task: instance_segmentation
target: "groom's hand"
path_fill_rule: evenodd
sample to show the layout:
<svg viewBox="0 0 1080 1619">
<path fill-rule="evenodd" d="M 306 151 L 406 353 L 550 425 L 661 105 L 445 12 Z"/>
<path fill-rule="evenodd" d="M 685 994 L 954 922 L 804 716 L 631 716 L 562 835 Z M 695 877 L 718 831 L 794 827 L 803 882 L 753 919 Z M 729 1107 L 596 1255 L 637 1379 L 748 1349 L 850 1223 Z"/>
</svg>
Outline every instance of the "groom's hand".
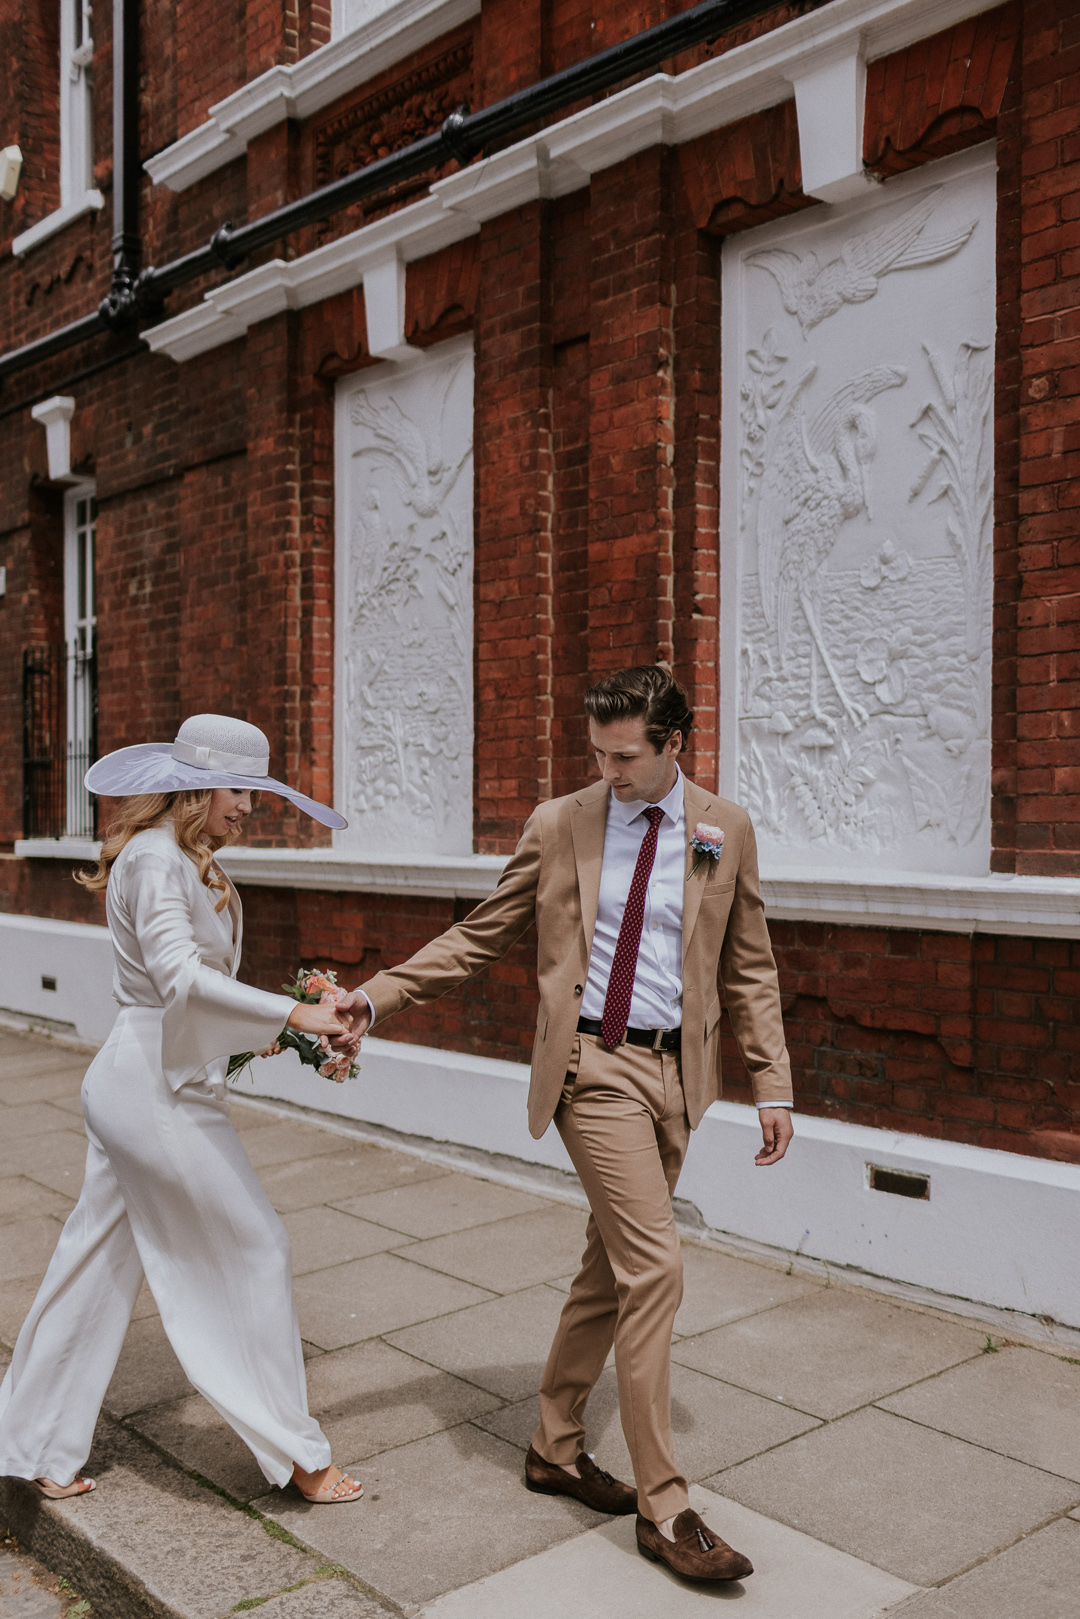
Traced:
<svg viewBox="0 0 1080 1619">
<path fill-rule="evenodd" d="M 335 1010 L 347 1020 L 350 1026 L 348 1034 L 343 1038 L 333 1042 L 335 1047 L 342 1046 L 348 1042 L 358 1041 L 366 1032 L 372 1022 L 372 1015 L 369 1000 L 359 987 L 350 992 L 336 1004 Z"/>
<path fill-rule="evenodd" d="M 775 1163 L 783 1157 L 794 1133 L 790 1109 L 783 1107 L 758 1109 L 763 1138 L 763 1148 L 756 1154 L 755 1164 L 760 1167 Z"/>
</svg>

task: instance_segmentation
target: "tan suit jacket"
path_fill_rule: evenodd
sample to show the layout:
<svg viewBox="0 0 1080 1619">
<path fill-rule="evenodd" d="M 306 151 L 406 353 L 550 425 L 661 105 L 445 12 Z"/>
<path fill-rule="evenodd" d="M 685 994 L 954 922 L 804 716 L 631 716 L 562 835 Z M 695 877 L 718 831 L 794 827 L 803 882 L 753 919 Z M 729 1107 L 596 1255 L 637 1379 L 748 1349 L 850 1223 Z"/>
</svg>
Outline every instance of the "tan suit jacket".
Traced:
<svg viewBox="0 0 1080 1619">
<path fill-rule="evenodd" d="M 535 920 L 537 930 L 540 1003 L 531 1066 L 528 1125 L 534 1138 L 543 1135 L 558 1105 L 574 1042 L 597 912 L 609 790 L 603 782 L 537 806 L 495 891 L 463 920 L 429 943 L 404 964 L 379 973 L 364 985 L 379 1022 L 403 1008 L 437 999 L 505 954 Z M 755 839 L 749 817 L 740 806 L 704 791 L 686 779 L 685 806 L 688 841 L 683 930 L 682 1076 L 690 1125 L 694 1129 L 721 1090 L 719 981 L 723 983 L 730 1020 L 758 1102 L 791 1102 L 792 1092 L 776 971 L 760 895 Z M 699 820 L 722 827 L 726 838 L 720 859 L 697 861 L 688 840 Z"/>
</svg>

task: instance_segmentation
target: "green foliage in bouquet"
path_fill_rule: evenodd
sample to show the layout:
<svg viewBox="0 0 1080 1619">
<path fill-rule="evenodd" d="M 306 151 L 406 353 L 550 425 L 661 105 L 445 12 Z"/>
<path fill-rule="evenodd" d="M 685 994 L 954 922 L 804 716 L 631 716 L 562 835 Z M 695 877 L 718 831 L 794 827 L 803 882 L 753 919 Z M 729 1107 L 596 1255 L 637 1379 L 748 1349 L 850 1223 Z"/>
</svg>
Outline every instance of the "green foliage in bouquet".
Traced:
<svg viewBox="0 0 1080 1619">
<path fill-rule="evenodd" d="M 287 1049 L 295 1050 L 302 1064 L 315 1067 L 323 1076 L 339 1082 L 355 1077 L 360 1071 L 359 1064 L 350 1060 L 347 1053 L 328 1052 L 322 1047 L 318 1036 L 296 1031 L 286 1025 L 270 1048 L 260 1053 L 250 1052 L 235 1054 L 229 1058 L 226 1079 L 248 1066 L 256 1056 L 269 1057 Z M 280 986 L 284 993 L 300 1003 L 318 1004 L 329 998 L 340 1000 L 348 993 L 339 987 L 335 973 L 331 971 L 321 973 L 302 968 L 296 972 L 293 980 Z"/>
</svg>

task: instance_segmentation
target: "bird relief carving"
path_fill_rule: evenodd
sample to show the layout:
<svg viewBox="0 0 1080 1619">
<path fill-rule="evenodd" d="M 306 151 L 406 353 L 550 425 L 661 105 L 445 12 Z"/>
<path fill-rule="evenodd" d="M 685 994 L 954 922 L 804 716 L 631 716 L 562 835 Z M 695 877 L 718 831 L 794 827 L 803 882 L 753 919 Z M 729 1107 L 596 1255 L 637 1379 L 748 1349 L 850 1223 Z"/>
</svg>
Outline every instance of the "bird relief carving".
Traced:
<svg viewBox="0 0 1080 1619">
<path fill-rule="evenodd" d="M 912 201 L 879 203 L 848 224 L 817 225 L 814 251 L 797 251 L 807 227 L 793 229 L 794 243 L 741 252 L 737 273 L 725 266 L 725 300 L 732 275 L 751 320 L 739 367 L 739 546 L 738 788 L 772 857 L 838 866 L 854 857 L 897 869 L 983 870 L 989 847 L 989 669 L 992 592 L 993 373 L 989 343 L 955 330 L 957 306 L 977 331 L 993 318 L 992 241 L 971 206 L 971 180 L 957 198 L 937 184 Z M 992 183 L 981 190 L 992 207 Z"/>
<path fill-rule="evenodd" d="M 343 671 L 347 808 L 358 842 L 375 852 L 422 848 L 431 853 L 469 852 L 472 838 L 472 607 L 471 352 L 428 364 L 358 388 L 349 400 L 348 545 Z"/>
</svg>

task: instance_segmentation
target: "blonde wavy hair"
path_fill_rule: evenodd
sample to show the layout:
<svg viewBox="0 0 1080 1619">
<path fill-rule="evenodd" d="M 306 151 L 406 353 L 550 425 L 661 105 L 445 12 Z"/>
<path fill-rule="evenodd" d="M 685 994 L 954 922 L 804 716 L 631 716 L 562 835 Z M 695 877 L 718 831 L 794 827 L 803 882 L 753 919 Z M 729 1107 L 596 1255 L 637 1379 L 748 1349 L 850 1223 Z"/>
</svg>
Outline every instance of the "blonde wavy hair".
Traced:
<svg viewBox="0 0 1080 1619">
<path fill-rule="evenodd" d="M 77 871 L 73 874 L 76 881 L 90 891 L 101 891 L 107 887 L 112 866 L 124 847 L 139 833 L 171 820 L 177 845 L 197 865 L 200 881 L 220 896 L 214 906 L 219 913 L 228 903 L 230 885 L 214 864 L 214 856 L 219 849 L 237 841 L 239 828 L 222 838 L 209 837 L 204 831 L 212 800 L 212 790 L 202 790 L 129 796 L 121 800 L 119 809 L 107 828 L 97 867 L 92 871 Z M 258 801 L 258 793 L 251 793 L 253 809 Z"/>
</svg>

